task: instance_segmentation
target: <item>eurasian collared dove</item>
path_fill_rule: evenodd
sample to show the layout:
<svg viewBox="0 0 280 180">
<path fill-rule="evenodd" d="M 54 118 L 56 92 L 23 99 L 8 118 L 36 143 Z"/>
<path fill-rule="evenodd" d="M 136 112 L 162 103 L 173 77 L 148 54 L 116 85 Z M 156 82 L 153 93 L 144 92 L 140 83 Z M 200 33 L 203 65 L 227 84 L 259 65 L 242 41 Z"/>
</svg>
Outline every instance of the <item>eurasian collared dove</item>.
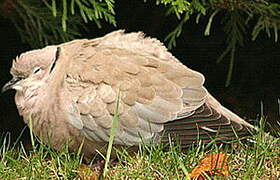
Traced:
<svg viewBox="0 0 280 180">
<path fill-rule="evenodd" d="M 20 114 L 28 125 L 32 121 L 33 132 L 56 149 L 58 149 L 70 140 L 70 149 L 75 151 L 83 141 L 84 145 L 83 152 L 88 156 L 97 150 L 103 153 L 109 138 L 109 134 L 116 105 L 119 97 L 119 113 L 120 117 L 117 131 L 114 141 L 114 145 L 127 146 L 136 146 L 143 141 L 168 142 L 170 138 L 179 140 L 182 146 L 188 146 L 200 140 L 206 144 L 213 139 L 221 141 L 228 141 L 234 139 L 238 136 L 247 136 L 254 127 L 224 107 L 208 93 L 203 85 L 204 81 L 203 75 L 185 66 L 168 51 L 158 40 L 144 37 L 143 33 L 126 33 L 121 30 L 107 34 L 103 37 L 90 40 L 86 39 L 76 40 L 58 45 L 48 46 L 44 48 L 23 53 L 13 61 L 11 72 L 13 79 L 4 86 L 2 92 L 12 88 L 16 90 L 15 100 Z"/>
</svg>

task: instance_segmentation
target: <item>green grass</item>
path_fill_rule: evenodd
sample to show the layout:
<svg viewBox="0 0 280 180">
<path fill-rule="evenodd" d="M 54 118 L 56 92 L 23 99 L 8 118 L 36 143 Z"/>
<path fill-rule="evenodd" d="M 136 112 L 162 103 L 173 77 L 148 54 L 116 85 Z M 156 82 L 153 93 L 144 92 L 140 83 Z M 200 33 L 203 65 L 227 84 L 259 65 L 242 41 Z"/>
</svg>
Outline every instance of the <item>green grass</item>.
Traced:
<svg viewBox="0 0 280 180">
<path fill-rule="evenodd" d="M 230 173 L 228 177 L 219 176 L 211 177 L 213 179 L 275 179 L 280 179 L 280 138 L 273 137 L 266 133 L 261 129 L 253 138 L 257 143 L 247 143 L 237 142 L 227 147 L 223 147 L 219 146 L 214 143 L 210 146 L 206 147 L 202 145 L 185 150 L 182 150 L 179 146 L 165 145 L 152 145 L 154 146 L 141 145 L 138 152 L 133 156 L 124 150 L 118 152 L 119 161 L 117 165 L 113 166 L 109 166 L 107 175 L 105 179 L 188 179 L 188 175 L 200 159 L 210 152 L 224 152 L 230 155 L 229 161 Z M 67 151 L 67 147 L 63 150 L 59 152 L 54 150 L 40 142 L 33 143 L 33 150 L 27 151 L 20 142 L 15 146 L 9 142 L 9 136 L 3 136 L 0 140 L 0 179 L 81 179 L 80 165 L 82 164 L 82 157 L 77 153 L 72 153 Z"/>
</svg>

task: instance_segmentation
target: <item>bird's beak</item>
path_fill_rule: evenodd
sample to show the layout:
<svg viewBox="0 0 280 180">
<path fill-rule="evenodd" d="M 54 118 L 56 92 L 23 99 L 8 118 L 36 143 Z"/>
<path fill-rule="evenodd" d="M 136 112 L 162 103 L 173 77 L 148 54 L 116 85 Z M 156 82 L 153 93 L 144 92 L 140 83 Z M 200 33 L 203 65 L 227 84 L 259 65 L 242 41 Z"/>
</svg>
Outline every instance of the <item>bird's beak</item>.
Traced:
<svg viewBox="0 0 280 180">
<path fill-rule="evenodd" d="M 1 92 L 3 93 L 8 90 L 13 88 L 14 85 L 21 80 L 21 78 L 15 77 L 13 78 L 3 86 Z"/>
</svg>

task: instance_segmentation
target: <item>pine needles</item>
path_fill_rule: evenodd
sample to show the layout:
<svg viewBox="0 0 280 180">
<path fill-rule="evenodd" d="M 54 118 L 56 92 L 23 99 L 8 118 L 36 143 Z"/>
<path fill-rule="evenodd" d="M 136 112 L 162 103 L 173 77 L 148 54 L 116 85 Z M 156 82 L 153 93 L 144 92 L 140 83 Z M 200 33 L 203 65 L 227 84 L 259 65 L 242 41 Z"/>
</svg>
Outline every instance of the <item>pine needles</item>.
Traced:
<svg viewBox="0 0 280 180">
<path fill-rule="evenodd" d="M 217 58 L 217 62 L 224 60 L 229 60 L 229 66 L 226 83 L 227 87 L 230 83 L 234 70 L 234 64 L 235 55 L 241 46 L 246 45 L 244 40 L 248 37 L 247 39 L 256 40 L 260 33 L 265 33 L 269 38 L 273 38 L 276 43 L 279 38 L 278 34 L 280 27 L 280 3 L 274 0 L 181 0 L 157 0 L 155 5 L 166 7 L 166 16 L 175 16 L 179 22 L 174 24 L 175 28 L 164 38 L 168 43 L 168 48 L 170 49 L 176 46 L 176 41 L 180 36 L 184 30 L 188 21 L 192 17 L 196 17 L 196 23 L 199 24 L 202 19 L 207 21 L 207 25 L 203 28 L 205 37 L 211 35 L 211 29 L 213 22 L 217 21 L 216 16 L 222 17 L 226 39 L 225 40 L 226 47 L 221 56 Z M 103 20 L 109 24 L 117 27 L 115 8 L 116 0 L 44 0 L 40 1 L 34 0 L 20 0 L 10 1 L 6 0 L 0 3 L 0 15 L 2 14 L 7 18 L 11 19 L 21 36 L 23 41 L 27 43 L 33 48 L 42 47 L 49 44 L 55 44 L 71 40 L 80 37 L 82 32 L 86 27 L 85 23 L 94 22 L 98 28 L 101 28 Z M 126 3 L 121 1 L 117 3 Z M 8 14 L 2 12 L 9 12 Z"/>
<path fill-rule="evenodd" d="M 44 1 L 45 5 L 51 10 L 53 15 L 56 16 L 58 12 L 62 12 L 63 16 L 62 14 L 61 20 L 63 31 L 67 31 L 67 25 L 68 17 L 74 16 L 76 15 L 76 11 L 79 11 L 79 16 L 82 17 L 83 21 L 86 23 L 90 21 L 94 21 L 96 24 L 98 28 L 102 28 L 100 20 L 104 19 L 107 22 L 115 26 L 116 26 L 115 14 L 114 7 L 114 0 L 105 0 L 101 1 L 89 0 L 64 0 L 62 1 L 62 5 L 58 8 L 57 4 L 61 4 L 59 0 L 52 0 L 52 3 L 50 4 L 46 1 Z"/>
</svg>

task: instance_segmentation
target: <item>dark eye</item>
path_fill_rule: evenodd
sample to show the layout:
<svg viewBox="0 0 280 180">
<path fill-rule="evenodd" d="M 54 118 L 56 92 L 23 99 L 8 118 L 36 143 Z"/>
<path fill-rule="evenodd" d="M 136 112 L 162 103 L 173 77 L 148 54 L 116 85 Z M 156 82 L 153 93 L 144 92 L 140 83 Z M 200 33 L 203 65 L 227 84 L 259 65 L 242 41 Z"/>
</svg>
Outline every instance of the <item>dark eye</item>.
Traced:
<svg viewBox="0 0 280 180">
<path fill-rule="evenodd" d="M 33 70 L 33 74 L 35 74 L 39 72 L 40 70 L 41 72 L 41 68 L 39 67 L 35 67 Z"/>
</svg>

